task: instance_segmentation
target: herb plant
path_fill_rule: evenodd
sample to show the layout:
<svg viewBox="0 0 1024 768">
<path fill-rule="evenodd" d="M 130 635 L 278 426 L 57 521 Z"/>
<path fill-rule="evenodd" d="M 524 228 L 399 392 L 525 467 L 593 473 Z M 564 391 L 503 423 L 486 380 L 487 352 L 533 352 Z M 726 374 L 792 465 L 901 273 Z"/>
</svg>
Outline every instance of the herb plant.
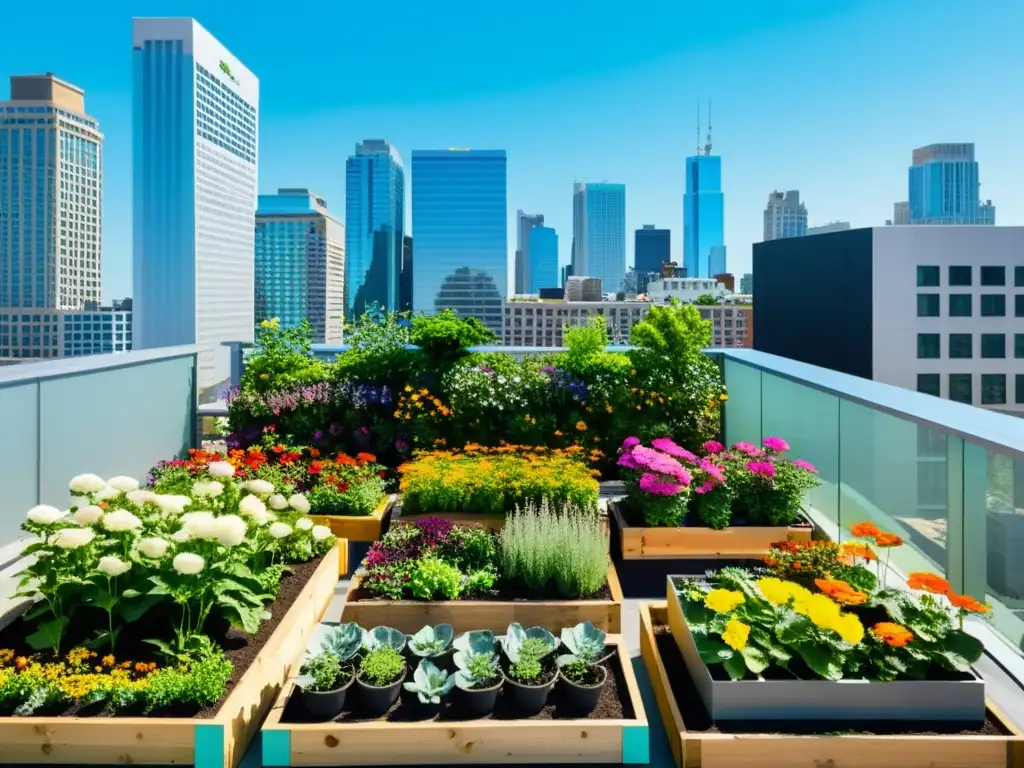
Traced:
<svg viewBox="0 0 1024 768">
<path fill-rule="evenodd" d="M 399 680 L 405 668 L 405 661 L 399 652 L 392 647 L 382 646 L 367 653 L 360 662 L 360 675 L 364 682 L 375 687 L 383 687 L 393 684 Z"/>
<path fill-rule="evenodd" d="M 463 634 L 456 638 L 453 644 L 455 651 L 453 659 L 457 670 L 455 674 L 455 683 L 460 689 L 473 690 L 488 688 L 496 684 L 501 677 L 501 671 L 497 655 L 494 650 L 495 640 L 493 633 L 486 631 L 472 631 Z"/>
<path fill-rule="evenodd" d="M 311 657 L 303 663 L 299 675 L 296 679 L 295 684 L 304 690 L 312 692 L 325 692 L 334 690 L 340 686 L 347 677 L 348 672 L 343 672 L 341 661 L 335 654 L 328 652 L 322 652 Z"/>
<path fill-rule="evenodd" d="M 563 675 L 571 681 L 582 685 L 591 684 L 600 680 L 600 675 L 596 667 L 611 655 L 605 653 L 606 634 L 596 628 L 591 622 L 587 621 L 570 628 L 563 628 L 561 632 L 561 642 L 570 653 L 557 656 L 556 661 Z"/>
<path fill-rule="evenodd" d="M 544 671 L 542 661 L 556 649 L 558 641 L 549 631 L 540 627 L 525 629 L 517 622 L 509 625 L 505 635 L 500 640 L 506 657 L 510 663 L 509 672 L 510 676 L 520 682 L 528 684 L 538 684 Z"/>
</svg>

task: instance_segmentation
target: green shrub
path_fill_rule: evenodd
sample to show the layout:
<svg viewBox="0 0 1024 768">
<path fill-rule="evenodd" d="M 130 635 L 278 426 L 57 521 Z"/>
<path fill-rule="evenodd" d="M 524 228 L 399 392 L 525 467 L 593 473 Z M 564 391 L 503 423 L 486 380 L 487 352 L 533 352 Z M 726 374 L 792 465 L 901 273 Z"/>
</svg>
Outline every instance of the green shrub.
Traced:
<svg viewBox="0 0 1024 768">
<path fill-rule="evenodd" d="M 400 653 L 391 647 L 380 647 L 364 656 L 360 664 L 360 675 L 365 682 L 373 686 L 382 687 L 395 683 L 401 676 L 405 668 L 405 661 Z"/>
</svg>

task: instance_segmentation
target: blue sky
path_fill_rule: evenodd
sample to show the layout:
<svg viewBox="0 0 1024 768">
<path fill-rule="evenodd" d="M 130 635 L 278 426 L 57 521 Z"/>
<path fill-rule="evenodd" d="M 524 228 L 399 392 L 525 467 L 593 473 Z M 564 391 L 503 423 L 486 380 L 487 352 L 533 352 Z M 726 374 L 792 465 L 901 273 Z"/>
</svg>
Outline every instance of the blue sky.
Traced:
<svg viewBox="0 0 1024 768">
<path fill-rule="evenodd" d="M 713 147 L 722 157 L 730 272 L 749 271 L 752 243 L 761 238 L 763 209 L 770 190 L 800 189 L 813 224 L 849 219 L 855 227 L 883 223 L 906 193 L 906 171 L 913 147 L 941 141 L 975 141 L 981 167 L 982 195 L 996 202 L 998 224 L 1024 224 L 1024 109 L 1019 72 L 1024 71 L 1024 2 L 997 0 L 975 7 L 945 0 L 804 0 L 624 3 L 619 0 L 521 0 L 507 4 L 473 0 L 392 0 L 386 3 L 330 2 L 290 6 L 277 1 L 151 2 L 51 0 L 43 5 L 7 3 L 2 18 L 13 31 L 0 44 L 0 76 L 52 71 L 86 89 L 87 108 L 105 132 L 104 297 L 131 293 L 131 16 L 195 16 L 261 79 L 260 191 L 306 185 L 326 197 L 333 212 L 344 217 L 344 160 L 362 138 L 386 138 L 396 145 L 408 164 L 411 149 L 458 147 L 507 149 L 511 249 L 516 208 L 543 215 L 559 231 L 562 261 L 569 260 L 572 181 L 613 181 L 627 184 L 628 263 L 632 262 L 632 230 L 647 222 L 671 228 L 674 256 L 680 258 L 684 159 L 696 146 L 696 102 L 713 98 Z"/>
</svg>

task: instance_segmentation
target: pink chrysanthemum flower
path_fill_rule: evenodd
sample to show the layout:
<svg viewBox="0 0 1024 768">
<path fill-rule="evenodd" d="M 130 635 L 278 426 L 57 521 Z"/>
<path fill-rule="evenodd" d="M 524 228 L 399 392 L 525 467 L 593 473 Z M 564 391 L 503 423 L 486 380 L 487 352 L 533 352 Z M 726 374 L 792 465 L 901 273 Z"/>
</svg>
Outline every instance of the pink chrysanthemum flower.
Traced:
<svg viewBox="0 0 1024 768">
<path fill-rule="evenodd" d="M 785 452 L 791 449 L 790 448 L 789 444 L 783 439 L 779 437 L 766 437 L 763 441 L 763 446 L 767 449 L 776 452 Z"/>
</svg>

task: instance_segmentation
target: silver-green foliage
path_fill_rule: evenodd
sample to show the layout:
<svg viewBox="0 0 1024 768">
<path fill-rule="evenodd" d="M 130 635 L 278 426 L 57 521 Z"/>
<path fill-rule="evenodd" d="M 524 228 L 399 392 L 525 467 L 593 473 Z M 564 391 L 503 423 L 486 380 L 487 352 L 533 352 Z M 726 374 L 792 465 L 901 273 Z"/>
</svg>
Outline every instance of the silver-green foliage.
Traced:
<svg viewBox="0 0 1024 768">
<path fill-rule="evenodd" d="M 453 645 L 455 652 L 453 658 L 456 667 L 455 678 L 455 685 L 464 690 L 476 690 L 484 687 L 500 675 L 500 667 L 498 658 L 495 652 L 495 637 L 489 630 L 465 632 L 454 640 Z"/>
<path fill-rule="evenodd" d="M 565 598 L 576 599 L 591 596 L 605 585 L 610 561 L 608 536 L 601 528 L 600 518 L 590 512 L 571 506 L 556 509 L 545 499 L 539 506 L 531 503 L 516 509 L 507 519 L 500 536 L 503 575 L 507 578 L 524 582 L 530 589 L 541 590 L 553 583 Z"/>
<path fill-rule="evenodd" d="M 588 620 L 570 628 L 563 628 L 561 632 L 561 642 L 570 653 L 558 655 L 557 662 L 560 667 L 577 662 L 590 666 L 597 664 L 605 659 L 606 633 L 598 629 Z"/>
<path fill-rule="evenodd" d="M 442 698 L 450 692 L 456 683 L 456 674 L 450 674 L 440 669 L 428 659 L 422 659 L 414 672 L 413 681 L 404 683 L 404 689 L 417 694 L 421 704 L 439 704 Z"/>
<path fill-rule="evenodd" d="M 368 631 L 363 629 L 362 638 L 362 647 L 368 652 L 372 652 L 385 647 L 401 652 L 404 648 L 406 643 L 406 636 L 398 630 L 390 627 L 379 626 Z"/>
<path fill-rule="evenodd" d="M 426 625 L 408 639 L 408 646 L 414 655 L 424 658 L 434 657 L 445 653 L 452 643 L 454 631 L 452 625 L 443 623 L 435 626 Z"/>
<path fill-rule="evenodd" d="M 347 622 L 339 625 L 328 631 L 323 640 L 321 646 L 323 651 L 331 653 L 338 657 L 339 661 L 344 664 L 354 658 L 361 648 L 363 640 L 363 629 L 353 622 Z"/>
</svg>

